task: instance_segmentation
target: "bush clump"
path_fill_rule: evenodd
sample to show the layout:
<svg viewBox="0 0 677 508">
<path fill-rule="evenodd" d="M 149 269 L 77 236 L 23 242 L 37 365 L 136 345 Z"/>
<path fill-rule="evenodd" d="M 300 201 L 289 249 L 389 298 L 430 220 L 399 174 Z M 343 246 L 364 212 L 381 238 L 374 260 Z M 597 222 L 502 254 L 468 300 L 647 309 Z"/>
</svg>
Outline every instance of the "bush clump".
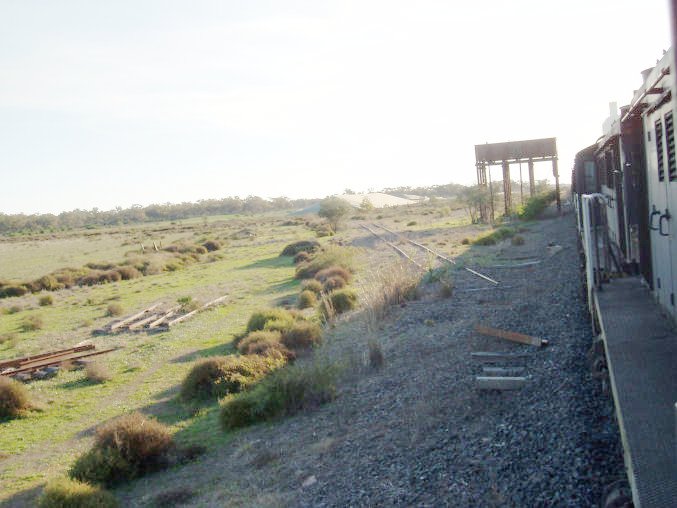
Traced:
<svg viewBox="0 0 677 508">
<path fill-rule="evenodd" d="M 238 351 L 244 355 L 253 355 L 268 356 L 275 358 L 291 361 L 295 359 L 295 354 L 288 349 L 281 341 L 283 335 L 278 331 L 256 331 L 248 334 L 238 345 Z"/>
<path fill-rule="evenodd" d="M 555 200 L 557 196 L 556 190 L 545 192 L 529 198 L 518 210 L 517 214 L 520 219 L 525 220 L 532 220 L 537 218 L 551 202 Z"/>
<path fill-rule="evenodd" d="M 129 280 L 141 277 L 143 276 L 142 272 L 133 266 L 129 266 L 125 265 L 126 266 L 120 266 L 116 269 L 120 276 L 122 280 Z"/>
<path fill-rule="evenodd" d="M 123 308 L 120 304 L 116 303 L 112 303 L 108 305 L 106 314 L 110 317 L 114 317 L 119 316 L 123 314 Z"/>
<path fill-rule="evenodd" d="M 317 305 L 317 298 L 316 293 L 308 289 L 304 289 L 299 295 L 297 305 L 298 308 L 301 309 L 311 308 Z"/>
<path fill-rule="evenodd" d="M 106 365 L 100 362 L 87 362 L 85 369 L 85 375 L 86 379 L 93 383 L 104 383 L 112 379 L 112 375 L 110 371 Z"/>
<path fill-rule="evenodd" d="M 37 315 L 32 315 L 24 319 L 20 327 L 23 332 L 27 332 L 40 330 L 44 327 L 44 322 L 41 316 Z"/>
<path fill-rule="evenodd" d="M 503 227 L 495 230 L 489 233 L 479 237 L 475 239 L 472 243 L 475 245 L 480 245 L 484 246 L 493 245 L 505 239 L 510 238 L 515 235 L 515 231 L 510 228 Z"/>
<path fill-rule="evenodd" d="M 345 279 L 337 275 L 338 276 L 333 276 L 328 278 L 324 281 L 323 288 L 324 292 L 329 292 L 340 289 L 344 288 L 347 284 Z"/>
<path fill-rule="evenodd" d="M 322 329 L 316 324 L 307 321 L 305 322 L 296 322 L 291 329 L 282 334 L 282 344 L 291 350 L 297 351 L 310 348 L 320 344 L 322 340 Z"/>
<path fill-rule="evenodd" d="M 287 310 L 279 308 L 273 308 L 255 312 L 251 315 L 247 325 L 247 332 L 257 331 L 267 329 L 271 329 L 271 325 L 274 325 L 272 329 L 280 329 L 280 326 L 285 326 L 288 328 L 292 326 L 295 320 L 295 318 L 293 314 Z"/>
<path fill-rule="evenodd" d="M 320 281 L 313 279 L 309 279 L 304 282 L 303 285 L 304 290 L 308 290 L 313 292 L 317 295 L 321 294 L 323 290 L 323 285 Z"/>
<path fill-rule="evenodd" d="M 25 286 L 21 285 L 22 286 L 7 286 L 0 288 L 0 297 L 4 298 L 5 297 L 13 297 L 22 296 L 28 293 L 29 289 Z"/>
<path fill-rule="evenodd" d="M 332 267 L 340 267 L 350 272 L 353 266 L 353 250 L 349 248 L 333 246 L 327 248 L 312 259 L 306 263 L 302 263 L 297 266 L 295 277 L 298 279 L 304 279 L 313 278 L 319 271 Z"/>
<path fill-rule="evenodd" d="M 48 483 L 39 499 L 38 504 L 38 508 L 116 508 L 120 505 L 112 494 L 98 486 L 94 486 L 89 484 L 66 478 L 58 479 Z"/>
<path fill-rule="evenodd" d="M 301 252 L 311 253 L 314 252 L 320 248 L 319 242 L 312 240 L 302 240 L 287 245 L 283 250 L 279 256 L 294 256 Z"/>
<path fill-rule="evenodd" d="M 14 418 L 18 416 L 25 410 L 30 409 L 31 406 L 26 388 L 20 383 L 14 380 L 4 376 L 0 376 L 0 418 Z"/>
<path fill-rule="evenodd" d="M 122 416 L 98 429 L 93 447 L 77 459 L 68 474 L 71 478 L 81 481 L 109 486 L 139 477 L 150 472 L 162 469 L 168 465 L 168 454 L 173 447 L 173 438 L 167 427 L 156 421 L 148 419 L 138 412 Z"/>
<path fill-rule="evenodd" d="M 246 426 L 259 422 L 286 415 L 291 415 L 303 410 L 313 408 L 330 401 L 336 397 L 336 387 L 337 369 L 334 365 L 323 363 L 307 365 L 292 365 L 274 372 L 251 390 L 232 397 L 222 406 L 220 417 L 221 424 L 225 431 Z"/>
<path fill-rule="evenodd" d="M 211 252 L 213 252 L 221 249 L 221 243 L 215 240 L 209 240 L 205 242 L 202 245 L 206 251 Z"/>
<path fill-rule="evenodd" d="M 299 264 L 303 262 L 307 262 L 311 259 L 311 255 L 304 251 L 301 251 L 294 256 L 293 261 L 295 265 Z"/>
<path fill-rule="evenodd" d="M 342 279 L 347 283 L 351 281 L 352 275 L 350 271 L 340 266 L 331 266 L 331 267 L 323 269 L 316 273 L 314 277 L 317 280 L 323 283 L 331 278 L 338 277 Z"/>
<path fill-rule="evenodd" d="M 238 393 L 284 363 L 281 359 L 277 358 L 254 355 L 238 356 L 230 355 L 223 357 L 213 357 L 202 360 L 194 366 L 183 381 L 181 389 L 181 396 L 184 400 L 201 399 L 206 399 L 214 397 L 220 397 L 233 393 Z"/>
<path fill-rule="evenodd" d="M 327 296 L 334 314 L 340 314 L 355 308 L 357 304 L 357 294 L 352 288 L 345 288 L 340 290 L 334 291 Z"/>
<path fill-rule="evenodd" d="M 53 305 L 53 297 L 50 295 L 44 295 L 39 298 L 39 305 L 42 306 L 48 306 Z"/>
</svg>

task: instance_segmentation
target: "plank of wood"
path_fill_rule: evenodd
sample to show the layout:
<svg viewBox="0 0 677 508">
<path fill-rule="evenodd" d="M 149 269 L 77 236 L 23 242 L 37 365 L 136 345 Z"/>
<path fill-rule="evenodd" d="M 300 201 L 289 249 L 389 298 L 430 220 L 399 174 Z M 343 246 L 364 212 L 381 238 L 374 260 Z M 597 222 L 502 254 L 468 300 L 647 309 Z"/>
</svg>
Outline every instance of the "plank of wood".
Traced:
<svg viewBox="0 0 677 508">
<path fill-rule="evenodd" d="M 141 320 L 136 321 L 129 325 L 128 329 L 131 330 L 136 330 L 141 328 L 145 325 L 150 323 L 156 320 L 159 316 L 159 314 L 153 314 L 148 317 Z"/>
<path fill-rule="evenodd" d="M 219 303 L 220 303 L 226 299 L 229 295 L 224 295 L 211 301 L 207 303 L 203 306 L 203 309 L 216 305 Z"/>
<path fill-rule="evenodd" d="M 130 323 L 138 319 L 148 313 L 154 310 L 162 304 L 158 303 L 140 312 L 122 320 L 115 323 L 109 328 L 113 331 Z"/>
<path fill-rule="evenodd" d="M 472 359 L 480 361 L 485 363 L 509 362 L 514 361 L 523 361 L 527 359 L 529 355 L 524 353 L 510 353 L 488 352 L 472 352 L 471 355 Z"/>
<path fill-rule="evenodd" d="M 149 324 L 148 327 L 149 329 L 153 329 L 157 327 L 171 317 L 176 314 L 180 308 L 180 306 L 179 306 L 172 308 L 159 318 Z"/>
<path fill-rule="evenodd" d="M 198 313 L 198 312 L 203 309 L 197 309 L 195 310 L 190 312 L 186 314 L 167 322 L 167 326 L 170 327 L 183 321 L 189 318 Z"/>
<path fill-rule="evenodd" d="M 526 384 L 527 380 L 525 377 L 494 377 L 476 376 L 476 384 L 478 389 L 487 390 L 514 390 L 521 389 Z"/>
<path fill-rule="evenodd" d="M 515 332 L 508 331 L 485 326 L 477 324 L 475 327 L 475 331 L 484 335 L 492 336 L 519 343 L 538 346 L 545 346 L 549 343 L 547 340 Z"/>
</svg>

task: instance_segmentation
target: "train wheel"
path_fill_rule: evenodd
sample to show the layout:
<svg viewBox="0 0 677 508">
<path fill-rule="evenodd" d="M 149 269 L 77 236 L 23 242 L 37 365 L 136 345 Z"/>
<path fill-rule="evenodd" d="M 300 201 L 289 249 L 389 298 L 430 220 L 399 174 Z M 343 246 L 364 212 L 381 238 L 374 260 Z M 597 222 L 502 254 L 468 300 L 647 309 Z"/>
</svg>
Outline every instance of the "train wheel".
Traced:
<svg viewBox="0 0 677 508">
<path fill-rule="evenodd" d="M 602 506 L 604 508 L 632 508 L 634 507 L 631 490 L 626 480 L 618 480 L 609 485 L 605 490 Z"/>
</svg>

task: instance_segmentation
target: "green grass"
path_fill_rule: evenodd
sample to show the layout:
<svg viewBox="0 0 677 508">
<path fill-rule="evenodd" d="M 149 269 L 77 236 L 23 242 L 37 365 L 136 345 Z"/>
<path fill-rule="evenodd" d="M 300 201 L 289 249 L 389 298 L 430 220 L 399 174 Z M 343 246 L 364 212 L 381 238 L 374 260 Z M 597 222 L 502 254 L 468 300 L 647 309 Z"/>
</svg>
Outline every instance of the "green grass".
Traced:
<svg viewBox="0 0 677 508">
<path fill-rule="evenodd" d="M 0 344 L 0 360 L 70 346 L 86 339 L 91 339 L 98 348 L 124 346 L 121 350 L 100 357 L 112 374 L 112 379 L 103 385 L 86 381 L 84 371 L 62 371 L 55 378 L 26 384 L 30 397 L 42 408 L 21 418 L 1 423 L 0 448 L 8 457 L 0 463 L 0 500 L 64 473 L 91 442 L 90 432 L 96 425 L 129 411 L 138 410 L 150 412 L 174 431 L 178 444 L 220 445 L 231 438 L 218 430 L 218 414 L 212 406 L 196 410 L 177 400 L 178 386 L 196 359 L 208 355 L 232 353 L 232 337 L 243 331 L 250 315 L 261 308 L 276 305 L 281 298 L 294 301 L 299 289 L 298 281 L 293 280 L 294 268 L 290 259 L 277 256 L 284 244 L 307 234 L 302 226 L 274 227 L 265 224 L 258 227 L 256 239 L 231 241 L 223 259 L 193 265 L 181 270 L 98 286 L 77 288 L 55 292 L 53 306 L 39 307 L 37 295 L 3 299 L 2 308 L 19 305 L 25 309 L 15 314 L 3 314 L 0 320 L 0 335 L 13 333 L 17 339 Z M 225 305 L 200 313 L 169 331 L 150 335 L 126 333 L 112 336 L 92 337 L 91 330 L 112 321 L 106 314 L 109 303 L 121 304 L 126 316 L 157 301 L 172 303 L 185 294 L 203 302 L 225 294 L 230 295 Z M 32 315 L 40 315 L 45 323 L 42 330 L 21 332 L 21 323 Z M 42 272 L 41 258 L 29 257 L 33 273 Z M 206 235 L 229 235 L 229 229 L 199 232 Z M 56 250 L 65 249 L 65 243 L 57 241 Z M 232 229 L 247 227 L 246 223 L 228 227 Z M 57 262 L 44 272 L 63 266 Z M 11 247 L 19 248 L 23 242 L 12 242 Z"/>
</svg>

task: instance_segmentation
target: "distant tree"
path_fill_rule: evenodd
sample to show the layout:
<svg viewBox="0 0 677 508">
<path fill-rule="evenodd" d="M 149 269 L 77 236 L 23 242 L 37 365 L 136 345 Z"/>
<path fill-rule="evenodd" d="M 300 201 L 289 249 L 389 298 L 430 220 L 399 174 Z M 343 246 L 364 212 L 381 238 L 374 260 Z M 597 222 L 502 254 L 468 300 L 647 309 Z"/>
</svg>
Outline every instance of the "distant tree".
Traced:
<svg viewBox="0 0 677 508">
<path fill-rule="evenodd" d="M 365 212 L 373 210 L 375 208 L 373 204 L 369 199 L 368 197 L 364 197 L 360 205 L 360 209 Z"/>
<path fill-rule="evenodd" d="M 348 188 L 347 188 L 345 189 L 344 190 L 344 194 L 348 195 L 352 195 L 356 193 L 352 190 Z"/>
<path fill-rule="evenodd" d="M 352 208 L 348 202 L 343 199 L 336 197 L 330 197 L 323 200 L 320 204 L 320 208 L 318 212 L 319 216 L 326 219 L 328 223 L 334 232 L 338 231 L 338 226 L 344 217 L 349 214 Z"/>
<path fill-rule="evenodd" d="M 466 187 L 461 193 L 461 199 L 472 223 L 477 223 L 479 220 L 479 213 L 481 206 L 489 203 L 490 198 L 488 189 L 484 186 L 477 185 Z"/>
</svg>

